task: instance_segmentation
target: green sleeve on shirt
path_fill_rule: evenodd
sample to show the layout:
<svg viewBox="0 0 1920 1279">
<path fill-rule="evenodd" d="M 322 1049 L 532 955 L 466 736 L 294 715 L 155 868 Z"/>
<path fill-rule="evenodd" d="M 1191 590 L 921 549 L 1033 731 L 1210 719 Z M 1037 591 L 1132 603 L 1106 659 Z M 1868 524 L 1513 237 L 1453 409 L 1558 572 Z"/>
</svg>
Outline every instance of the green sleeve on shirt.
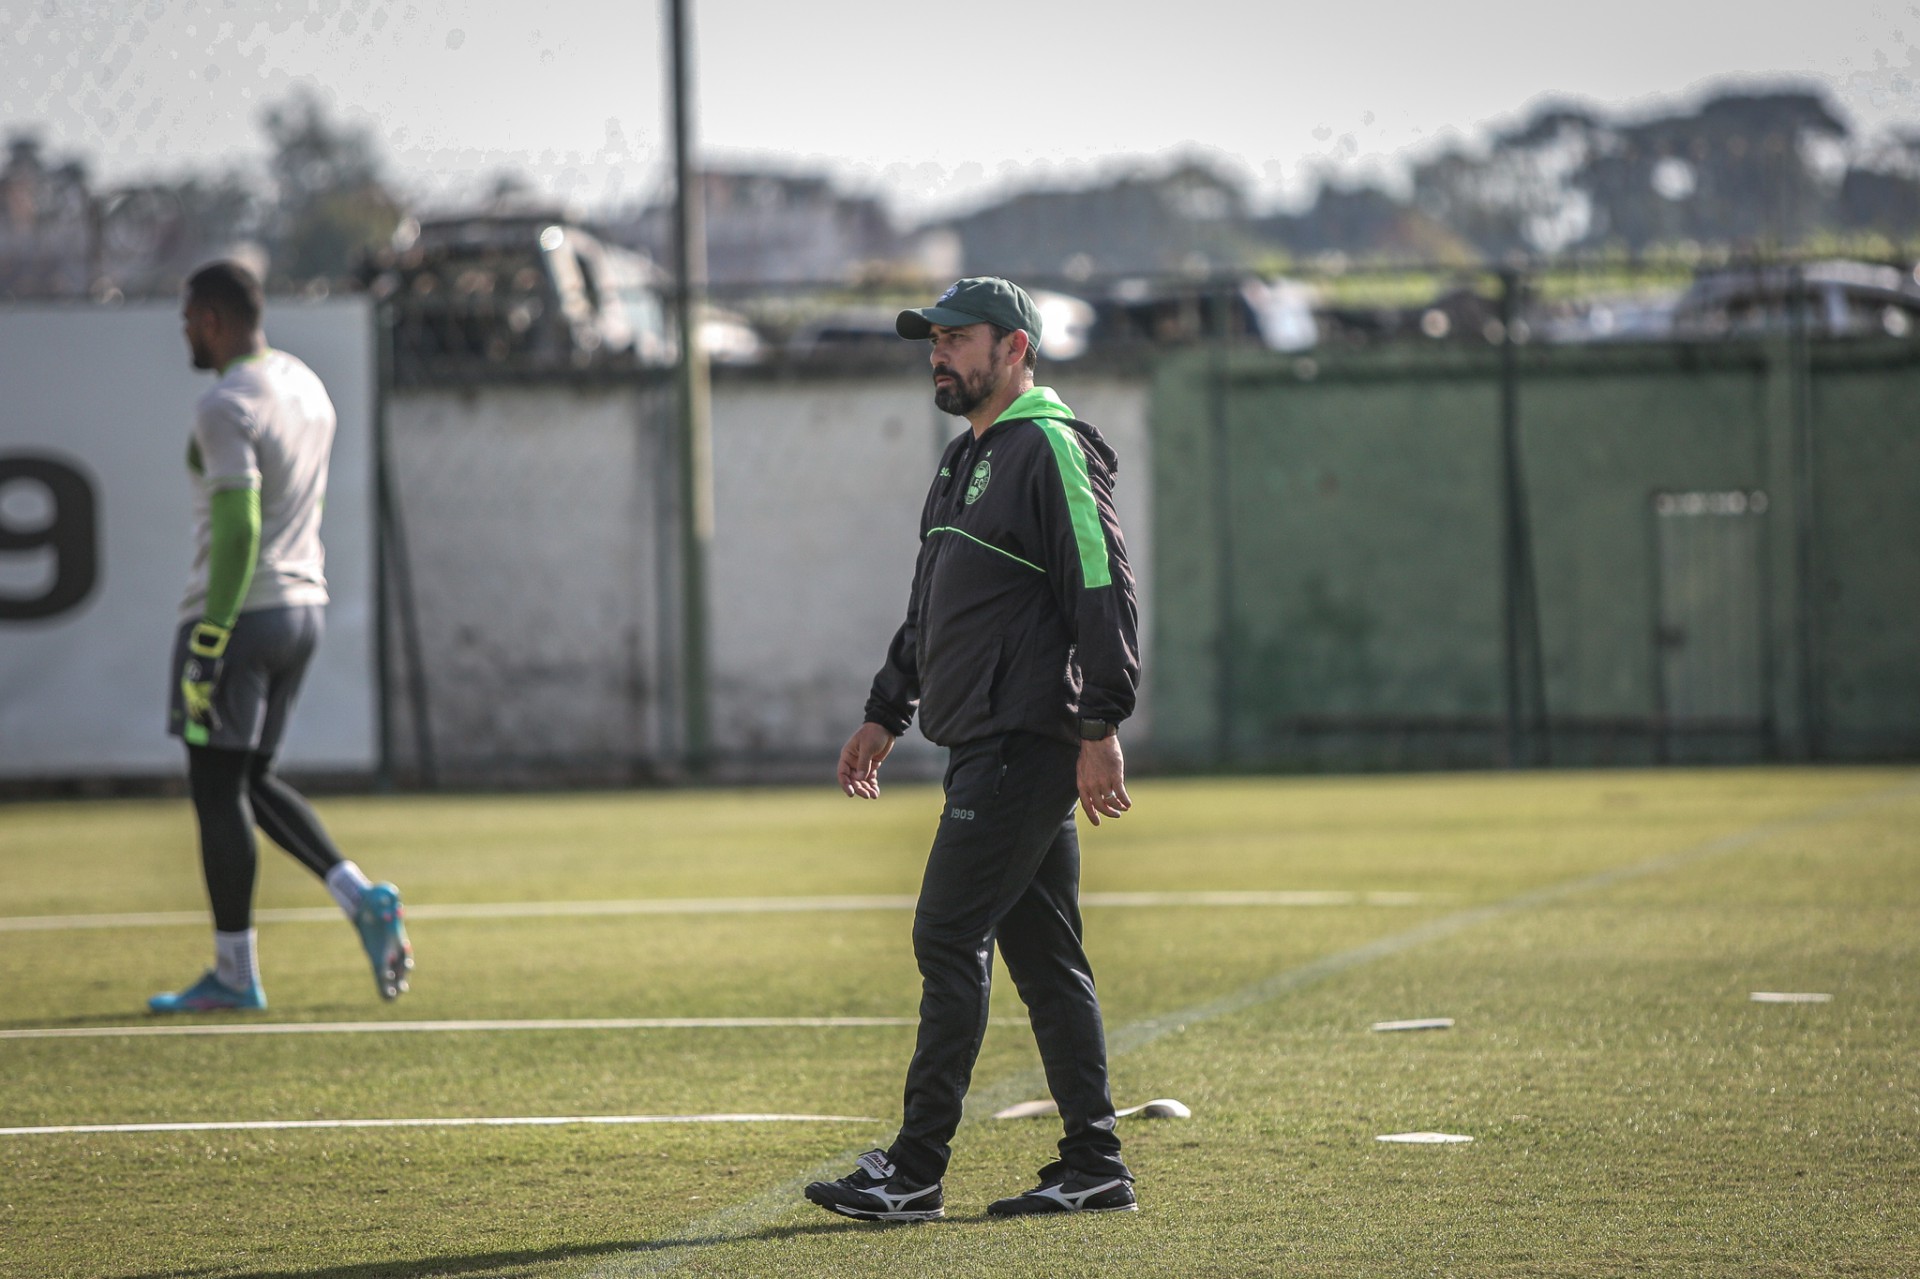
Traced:
<svg viewBox="0 0 1920 1279">
<path fill-rule="evenodd" d="M 232 627 L 248 592 L 258 558 L 261 534 L 260 492 L 248 487 L 220 490 L 211 495 L 209 512 L 210 534 L 206 603 L 203 616 L 224 627 Z"/>
<path fill-rule="evenodd" d="M 1091 486 L 1084 453 L 1078 438 L 1071 429 L 1049 420 L 1035 420 L 1050 444 L 1057 463 L 1082 569 L 1084 587 L 1093 589 L 1111 585 L 1111 566 L 1096 499 Z"/>
</svg>

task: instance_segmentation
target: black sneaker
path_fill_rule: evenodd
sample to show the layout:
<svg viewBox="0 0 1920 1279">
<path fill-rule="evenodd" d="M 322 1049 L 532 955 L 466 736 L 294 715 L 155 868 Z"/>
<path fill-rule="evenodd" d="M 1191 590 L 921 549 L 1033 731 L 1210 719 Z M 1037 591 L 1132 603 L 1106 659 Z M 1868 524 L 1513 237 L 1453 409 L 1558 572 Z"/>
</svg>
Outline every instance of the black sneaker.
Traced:
<svg viewBox="0 0 1920 1279">
<path fill-rule="evenodd" d="M 1019 1195 L 995 1201 L 988 1206 L 989 1215 L 1000 1216 L 1090 1212 L 1129 1212 L 1137 1210 L 1137 1201 L 1130 1181 L 1125 1178 L 1097 1177 L 1078 1172 L 1058 1161 L 1039 1171 L 1040 1185 Z"/>
<path fill-rule="evenodd" d="M 850 1218 L 875 1221 L 908 1222 L 937 1219 L 945 1216 L 941 1183 L 919 1186 L 897 1179 L 897 1169 L 878 1148 L 861 1156 L 854 1171 L 839 1180 L 810 1183 L 803 1192 L 809 1201 Z"/>
</svg>

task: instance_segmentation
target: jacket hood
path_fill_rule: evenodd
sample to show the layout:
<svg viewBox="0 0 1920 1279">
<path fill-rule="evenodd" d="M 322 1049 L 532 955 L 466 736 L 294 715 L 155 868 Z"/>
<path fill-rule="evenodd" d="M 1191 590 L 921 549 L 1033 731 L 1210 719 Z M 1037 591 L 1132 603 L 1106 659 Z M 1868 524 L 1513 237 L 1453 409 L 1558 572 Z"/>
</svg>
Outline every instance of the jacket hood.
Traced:
<svg viewBox="0 0 1920 1279">
<path fill-rule="evenodd" d="M 993 425 L 1015 420 L 1053 420 L 1073 430 L 1080 436 L 1086 451 L 1096 457 L 1110 474 L 1118 474 L 1117 455 L 1094 425 L 1075 418 L 1071 410 L 1050 387 L 1035 386 L 1016 399 L 995 421 Z"/>
</svg>

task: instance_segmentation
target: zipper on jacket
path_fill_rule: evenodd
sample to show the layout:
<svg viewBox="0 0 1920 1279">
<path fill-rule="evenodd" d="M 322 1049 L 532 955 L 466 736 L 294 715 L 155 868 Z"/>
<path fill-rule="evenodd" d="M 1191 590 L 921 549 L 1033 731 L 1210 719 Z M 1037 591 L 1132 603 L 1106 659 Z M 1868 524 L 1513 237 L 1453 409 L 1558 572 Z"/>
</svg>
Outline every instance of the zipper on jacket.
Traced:
<svg viewBox="0 0 1920 1279">
<path fill-rule="evenodd" d="M 956 483 L 961 475 L 971 475 L 974 452 L 979 442 L 977 438 L 969 440 L 956 460 L 945 479 L 945 493 L 948 499 L 949 512 L 957 512 L 953 497 L 956 490 Z M 964 485 L 957 491 L 964 493 Z"/>
</svg>

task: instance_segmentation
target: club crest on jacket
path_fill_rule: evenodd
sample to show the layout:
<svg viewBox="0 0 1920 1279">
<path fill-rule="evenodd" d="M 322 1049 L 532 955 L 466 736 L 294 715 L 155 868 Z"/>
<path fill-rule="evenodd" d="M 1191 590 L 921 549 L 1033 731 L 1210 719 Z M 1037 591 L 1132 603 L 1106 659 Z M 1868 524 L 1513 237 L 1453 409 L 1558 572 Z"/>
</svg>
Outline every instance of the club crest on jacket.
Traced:
<svg viewBox="0 0 1920 1279">
<path fill-rule="evenodd" d="M 974 468 L 965 496 L 965 504 L 972 505 L 984 494 L 990 481 L 991 473 L 990 463 L 983 458 Z"/>
</svg>

